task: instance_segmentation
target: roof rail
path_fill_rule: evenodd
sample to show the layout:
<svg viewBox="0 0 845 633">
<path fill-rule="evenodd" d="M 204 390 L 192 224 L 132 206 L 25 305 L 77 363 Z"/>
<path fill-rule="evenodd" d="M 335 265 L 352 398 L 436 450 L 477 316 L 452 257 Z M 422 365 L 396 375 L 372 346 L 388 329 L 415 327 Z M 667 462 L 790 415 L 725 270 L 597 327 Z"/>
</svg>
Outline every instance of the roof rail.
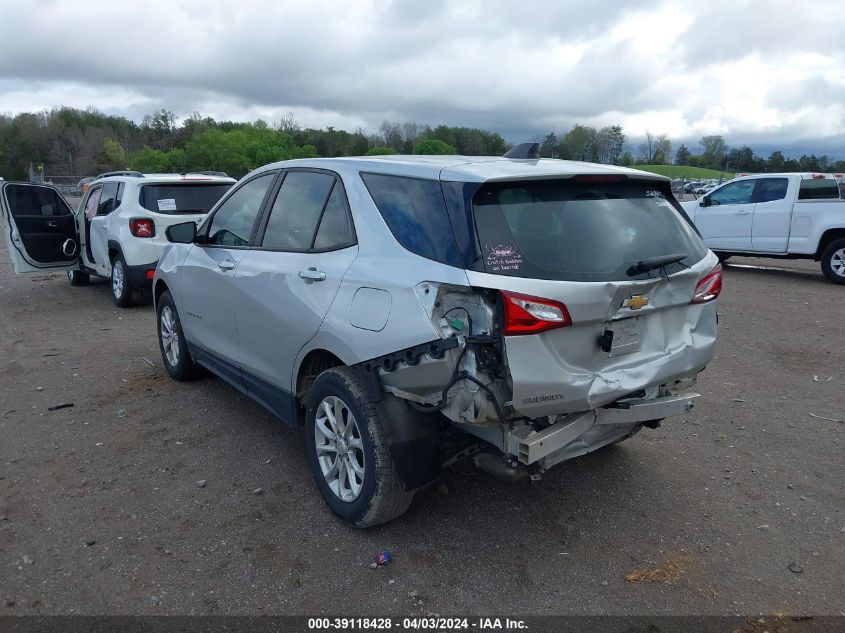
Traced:
<svg viewBox="0 0 845 633">
<path fill-rule="evenodd" d="M 140 172 L 136 171 L 111 171 L 109 172 L 105 172 L 95 177 L 94 180 L 112 176 L 125 176 L 139 178 L 144 178 L 144 174 Z"/>
<path fill-rule="evenodd" d="M 190 175 L 190 174 L 211 176 L 224 177 L 230 177 L 225 171 L 205 170 L 207 171 L 193 171 L 182 174 L 185 175 Z"/>
<path fill-rule="evenodd" d="M 526 143 L 522 143 L 515 146 L 503 155 L 503 157 L 511 159 L 537 159 L 541 158 L 539 150 L 540 146 L 539 142 L 528 142 Z"/>
</svg>

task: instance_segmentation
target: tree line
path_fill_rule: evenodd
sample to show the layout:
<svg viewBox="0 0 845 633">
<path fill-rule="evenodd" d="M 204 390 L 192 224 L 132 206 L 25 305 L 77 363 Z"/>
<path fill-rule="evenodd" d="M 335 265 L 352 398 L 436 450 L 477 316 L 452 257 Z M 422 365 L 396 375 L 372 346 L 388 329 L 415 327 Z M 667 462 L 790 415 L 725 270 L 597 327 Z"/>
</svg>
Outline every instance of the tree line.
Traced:
<svg viewBox="0 0 845 633">
<path fill-rule="evenodd" d="M 295 158 L 388 154 L 392 153 L 413 154 L 503 155 L 510 146 L 500 134 L 476 128 L 440 125 L 435 127 L 413 123 L 383 122 L 374 133 L 360 128 L 350 131 L 329 127 L 318 129 L 302 126 L 291 113 L 272 123 L 261 120 L 247 123 L 218 120 L 195 113 L 181 121 L 170 111 L 163 109 L 144 117 L 140 123 L 119 116 L 107 115 L 95 109 L 56 108 L 34 113 L 0 114 L 0 177 L 22 181 L 31 176 L 30 165 L 46 179 L 62 183 L 106 171 L 132 169 L 144 172 L 177 172 L 219 170 L 238 177 L 263 164 Z M 644 142 L 634 149 L 619 125 L 595 128 L 579 124 L 565 132 L 537 138 L 542 156 L 611 164 L 664 163 L 709 167 L 726 171 L 845 171 L 845 161 L 831 162 L 827 156 L 803 156 L 799 159 L 786 158 L 779 151 L 766 158 L 757 157 L 749 147 L 729 148 L 721 136 L 706 136 L 700 140 L 701 151 L 695 154 L 683 144 L 672 155 L 672 144 L 666 135 L 647 134 Z"/>
</svg>

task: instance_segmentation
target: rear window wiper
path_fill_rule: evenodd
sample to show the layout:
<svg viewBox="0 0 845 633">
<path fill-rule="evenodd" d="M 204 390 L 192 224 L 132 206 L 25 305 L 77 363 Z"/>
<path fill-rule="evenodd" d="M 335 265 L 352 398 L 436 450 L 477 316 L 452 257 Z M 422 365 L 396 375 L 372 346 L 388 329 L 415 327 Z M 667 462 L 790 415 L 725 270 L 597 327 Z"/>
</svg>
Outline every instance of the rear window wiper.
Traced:
<svg viewBox="0 0 845 633">
<path fill-rule="evenodd" d="M 689 256 L 685 253 L 676 253 L 642 260 L 629 267 L 626 272 L 629 277 L 633 277 L 656 269 L 661 269 L 670 264 L 679 262 Z"/>
</svg>

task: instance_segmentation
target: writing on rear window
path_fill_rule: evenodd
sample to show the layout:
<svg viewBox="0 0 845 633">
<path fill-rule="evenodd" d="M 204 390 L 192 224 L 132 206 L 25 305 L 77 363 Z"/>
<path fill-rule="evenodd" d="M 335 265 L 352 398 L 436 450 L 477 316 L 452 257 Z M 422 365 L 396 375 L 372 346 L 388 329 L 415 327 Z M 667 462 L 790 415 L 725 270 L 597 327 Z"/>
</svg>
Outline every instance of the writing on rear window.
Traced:
<svg viewBox="0 0 845 633">
<path fill-rule="evenodd" d="M 524 260 L 518 251 L 515 244 L 512 242 L 507 245 L 500 244 L 492 247 L 489 243 L 486 245 L 487 253 L 485 260 L 486 266 L 490 272 L 513 271 L 518 271 Z"/>
</svg>

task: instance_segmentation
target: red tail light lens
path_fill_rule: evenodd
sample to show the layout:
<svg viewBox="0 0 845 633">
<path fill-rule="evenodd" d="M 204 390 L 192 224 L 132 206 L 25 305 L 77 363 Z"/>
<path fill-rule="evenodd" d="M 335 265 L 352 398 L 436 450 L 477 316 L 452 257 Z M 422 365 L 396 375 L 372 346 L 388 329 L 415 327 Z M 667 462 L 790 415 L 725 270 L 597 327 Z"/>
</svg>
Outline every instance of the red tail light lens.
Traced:
<svg viewBox="0 0 845 633">
<path fill-rule="evenodd" d="M 508 336 L 539 333 L 554 329 L 571 325 L 572 319 L 565 305 L 557 301 L 535 297 L 507 291 L 501 291 L 504 307 L 504 321 L 503 334 Z"/>
<path fill-rule="evenodd" d="M 153 220 L 149 219 L 145 219 L 133 219 L 129 220 L 129 228 L 133 236 L 143 238 L 153 237 L 155 234 L 155 226 Z"/>
<path fill-rule="evenodd" d="M 720 263 L 715 268 L 697 284 L 691 304 L 710 302 L 718 297 L 722 289 L 722 267 Z"/>
</svg>

